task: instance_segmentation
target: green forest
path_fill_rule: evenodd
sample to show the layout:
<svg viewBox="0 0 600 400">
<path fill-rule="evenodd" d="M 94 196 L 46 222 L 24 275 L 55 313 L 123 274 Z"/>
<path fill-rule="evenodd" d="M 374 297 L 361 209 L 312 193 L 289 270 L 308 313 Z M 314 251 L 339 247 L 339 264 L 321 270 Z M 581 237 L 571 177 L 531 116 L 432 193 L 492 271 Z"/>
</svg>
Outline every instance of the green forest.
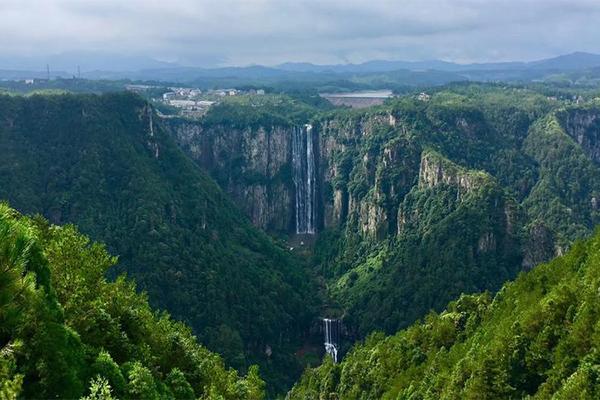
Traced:
<svg viewBox="0 0 600 400">
<path fill-rule="evenodd" d="M 168 311 L 177 319 L 188 323 L 203 344 L 220 352 L 229 365 L 244 371 L 252 364 L 259 363 L 272 384 L 280 388 L 289 385 L 294 374 L 300 374 L 302 366 L 292 354 L 316 312 L 312 297 L 312 281 L 302 262 L 250 224 L 212 180 L 185 157 L 168 135 L 163 132 L 151 108 L 138 96 L 123 93 L 103 95 L 69 95 L 18 97 L 0 97 L 0 197 L 25 214 L 43 214 L 55 224 L 75 223 L 82 232 L 106 244 L 111 253 L 118 255 L 118 263 L 107 275 L 112 278 L 122 273 L 134 279 L 140 289 L 148 292 L 150 304 Z M 269 357 L 264 353 L 267 345 L 273 350 Z"/>
<path fill-rule="evenodd" d="M 256 366 L 250 367 L 246 376 L 241 376 L 234 370 L 226 368 L 221 358 L 198 343 L 190 328 L 172 319 L 168 313 L 150 309 L 146 295 L 138 293 L 135 284 L 122 275 L 109 282 L 104 276 L 116 264 L 117 258 L 109 254 L 104 245 L 90 240 L 72 225 L 60 226 L 51 225 L 42 217 L 25 218 L 6 205 L 0 204 L 0 372 L 0 397 L 4 399 L 24 398 L 147 399 L 169 398 L 192 399 L 263 399 L 265 386 Z"/>
<path fill-rule="evenodd" d="M 597 199 L 600 192 L 600 171 L 596 154 L 598 124 L 600 109 L 597 102 L 578 105 L 527 88 L 469 84 L 439 88 L 426 102 L 410 96 L 393 100 L 384 106 L 366 111 L 329 112 L 317 117 L 322 142 L 337 141 L 327 166 L 335 175 L 323 183 L 323 202 L 332 204 L 334 195 L 348 199 L 345 222 L 327 226 L 315 248 L 314 263 L 320 274 L 327 279 L 329 296 L 343 309 L 341 313 L 356 337 L 364 337 L 376 329 L 390 334 L 411 324 L 432 309 L 441 311 L 447 303 L 461 294 L 497 289 L 520 271 L 564 253 L 574 241 L 590 234 L 599 222 Z"/>
<path fill-rule="evenodd" d="M 0 291 L 0 398 L 158 399 L 163 398 L 240 399 L 284 398 L 289 389 L 290 399 L 593 398 L 600 396 L 596 338 L 599 234 L 589 239 L 600 220 L 600 92 L 546 84 L 517 85 L 460 83 L 410 91 L 367 109 L 334 108 L 311 92 L 225 98 L 200 119 L 165 118 L 145 99 L 133 93 L 0 95 L 0 201 Z M 313 135 L 316 235 L 296 234 L 296 180 L 294 144 L 298 134 Z M 322 318 L 340 318 L 343 328 L 339 364 L 324 354 Z"/>
<path fill-rule="evenodd" d="M 567 254 L 519 275 L 515 281 L 506 284 L 496 293 L 466 294 L 449 303 L 442 313 L 430 313 L 409 328 L 387 337 L 382 333 L 372 333 L 361 343 L 354 346 L 341 363 L 335 364 L 328 357 L 320 368 L 308 370 L 291 392 L 290 399 L 502 399 L 521 398 L 544 399 L 597 399 L 600 395 L 599 345 L 600 307 L 598 300 L 600 285 L 600 231 L 590 239 L 576 243 Z"/>
</svg>

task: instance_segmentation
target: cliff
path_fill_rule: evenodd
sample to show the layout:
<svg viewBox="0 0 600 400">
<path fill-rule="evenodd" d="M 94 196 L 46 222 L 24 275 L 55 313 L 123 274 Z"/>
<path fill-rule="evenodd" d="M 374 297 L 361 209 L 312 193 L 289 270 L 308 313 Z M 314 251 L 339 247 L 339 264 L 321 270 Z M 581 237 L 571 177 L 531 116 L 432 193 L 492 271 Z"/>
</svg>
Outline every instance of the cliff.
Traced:
<svg viewBox="0 0 600 400">
<path fill-rule="evenodd" d="M 435 187 L 443 184 L 457 187 L 460 193 L 468 192 L 481 187 L 491 179 L 490 175 L 480 171 L 473 171 L 462 168 L 455 164 L 444 158 L 437 152 L 425 150 L 422 155 L 419 172 L 419 188 L 422 189 Z"/>
<path fill-rule="evenodd" d="M 212 176 L 246 214 L 255 226 L 271 232 L 290 232 L 294 227 L 294 197 L 295 189 L 292 177 L 292 144 L 293 130 L 298 127 L 282 126 L 237 128 L 225 125 L 205 126 L 201 123 L 179 119 L 169 119 L 162 122 L 187 154 Z"/>
<path fill-rule="evenodd" d="M 582 107 L 576 108 L 570 107 L 556 114 L 566 133 L 577 142 L 590 158 L 596 163 L 600 162 L 600 108 L 596 107 Z"/>
<path fill-rule="evenodd" d="M 405 136 L 400 128 L 401 137 L 392 138 L 396 133 L 396 118 L 389 111 L 354 115 L 344 118 L 323 119 L 319 121 L 320 157 L 320 171 L 322 190 L 323 222 L 324 228 L 341 228 L 348 221 L 366 237 L 384 238 L 388 234 L 394 232 L 396 204 L 413 184 L 416 171 L 414 146 Z M 381 136 L 390 138 L 388 143 L 378 143 Z"/>
<path fill-rule="evenodd" d="M 390 201 L 397 203 L 415 181 L 418 166 L 415 162 L 418 153 L 406 139 L 389 142 L 380 154 L 373 150 L 362 153 L 359 148 L 369 137 L 378 135 L 382 129 L 392 132 L 397 121 L 391 113 L 361 115 L 358 119 L 324 119 L 316 121 L 311 131 L 314 168 L 314 216 L 316 229 L 341 228 L 349 217 L 357 223 L 365 236 L 383 237 L 395 228 L 397 205 L 389 206 Z M 165 119 L 162 123 L 186 153 L 213 177 L 236 202 L 256 226 L 273 233 L 293 233 L 297 231 L 296 208 L 302 205 L 296 197 L 300 189 L 294 172 L 298 167 L 294 163 L 294 139 L 305 127 L 301 124 L 295 125 L 249 126 L 241 129 L 237 124 L 216 124 L 178 119 Z M 375 186 L 374 193 L 367 198 L 361 187 Z M 366 181 L 360 182 L 364 175 Z M 303 152 L 308 149 L 304 144 Z"/>
</svg>

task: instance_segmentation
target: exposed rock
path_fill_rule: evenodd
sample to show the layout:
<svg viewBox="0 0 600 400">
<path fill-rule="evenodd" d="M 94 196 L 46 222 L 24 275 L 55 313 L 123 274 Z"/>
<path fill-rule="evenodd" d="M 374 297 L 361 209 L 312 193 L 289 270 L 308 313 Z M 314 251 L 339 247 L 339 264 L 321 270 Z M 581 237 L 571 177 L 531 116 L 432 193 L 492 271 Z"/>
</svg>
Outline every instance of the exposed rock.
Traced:
<svg viewBox="0 0 600 400">
<path fill-rule="evenodd" d="M 383 208 L 372 202 L 361 202 L 359 211 L 360 219 L 359 218 L 361 233 L 365 236 L 370 236 L 378 239 L 382 239 L 388 234 L 387 225 L 387 216 Z"/>
<path fill-rule="evenodd" d="M 346 192 L 342 190 L 338 189 L 334 191 L 334 200 L 331 218 L 326 213 L 325 224 L 327 226 L 339 226 L 345 219 L 348 207 L 348 196 Z"/>
<path fill-rule="evenodd" d="M 241 129 L 224 126 L 203 127 L 202 122 L 177 119 L 169 119 L 162 122 L 177 140 L 180 146 L 226 190 L 246 213 L 254 225 L 266 230 L 284 232 L 291 230 L 294 223 L 293 202 L 294 187 L 291 177 L 291 153 L 292 127 L 273 126 L 268 128 L 260 127 L 256 129 L 247 128 Z"/>
<path fill-rule="evenodd" d="M 489 179 L 489 175 L 482 172 L 466 170 L 458 166 L 443 158 L 439 154 L 429 151 L 424 151 L 421 160 L 419 175 L 419 188 L 434 187 L 438 185 L 443 184 L 455 186 L 464 191 L 470 191 L 483 185 Z"/>
<path fill-rule="evenodd" d="M 154 136 L 154 124 L 153 119 L 154 111 L 150 105 L 146 105 L 139 110 L 138 116 L 140 121 L 148 123 L 148 127 L 147 136 L 148 136 L 147 145 L 150 151 L 151 151 L 155 158 L 159 158 L 160 152 L 158 143 Z"/>
<path fill-rule="evenodd" d="M 600 162 L 600 109 L 592 108 L 589 109 L 579 108 L 562 112 L 558 115 L 567 134 L 573 138 L 583 149 L 594 162 Z"/>
<path fill-rule="evenodd" d="M 561 253 L 560 249 L 555 248 L 555 242 L 553 233 L 542 223 L 536 223 L 530 227 L 528 237 L 524 247 L 524 254 L 522 263 L 523 269 L 530 269 L 539 264 L 547 261 Z"/>
<path fill-rule="evenodd" d="M 480 253 L 484 253 L 491 252 L 496 250 L 497 243 L 496 242 L 496 238 L 493 232 L 486 232 L 480 236 L 478 243 L 478 250 Z"/>
</svg>

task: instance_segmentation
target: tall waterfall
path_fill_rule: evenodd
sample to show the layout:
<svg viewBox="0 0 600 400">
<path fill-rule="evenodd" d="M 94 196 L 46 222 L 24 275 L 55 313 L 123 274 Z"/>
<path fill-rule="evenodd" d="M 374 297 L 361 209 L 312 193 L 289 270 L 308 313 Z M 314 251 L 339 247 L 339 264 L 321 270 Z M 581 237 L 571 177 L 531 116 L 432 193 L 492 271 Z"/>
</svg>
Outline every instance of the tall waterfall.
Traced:
<svg viewBox="0 0 600 400">
<path fill-rule="evenodd" d="M 295 187 L 295 203 L 296 233 L 301 234 L 315 234 L 315 228 L 316 198 L 314 144 L 313 140 L 312 125 L 307 124 L 301 129 L 294 129 L 292 144 L 293 179 Z"/>
<path fill-rule="evenodd" d="M 338 361 L 338 350 L 340 339 L 340 332 L 341 324 L 339 319 L 333 319 L 323 318 L 324 328 L 324 342 L 326 353 L 330 355 L 333 359 L 336 364 Z"/>
</svg>

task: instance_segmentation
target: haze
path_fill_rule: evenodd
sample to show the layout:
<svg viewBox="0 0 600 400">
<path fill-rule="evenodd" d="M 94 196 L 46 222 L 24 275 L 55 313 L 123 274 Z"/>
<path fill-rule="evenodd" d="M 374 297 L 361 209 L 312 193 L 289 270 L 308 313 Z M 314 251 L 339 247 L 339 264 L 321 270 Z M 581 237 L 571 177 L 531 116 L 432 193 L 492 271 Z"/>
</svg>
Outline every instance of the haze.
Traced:
<svg viewBox="0 0 600 400">
<path fill-rule="evenodd" d="M 69 54 L 87 69 L 104 67 L 99 60 L 104 59 L 110 65 L 111 56 L 121 56 L 138 58 L 147 60 L 136 66 L 152 66 L 150 59 L 192 66 L 214 66 L 258 64 L 273 65 L 285 62 L 356 63 L 375 59 L 398 60 L 416 60 L 439 59 L 458 62 L 483 62 L 538 59 L 576 51 L 600 53 L 600 3 L 596 0 L 520 0 L 492 1 L 475 0 L 367 1 L 337 0 L 316 1 L 234 0 L 208 1 L 178 0 L 165 1 L 147 0 L 108 0 L 98 1 L 62 0 L 3 0 L 0 4 L 1 68 L 35 68 L 58 54 Z"/>
</svg>

